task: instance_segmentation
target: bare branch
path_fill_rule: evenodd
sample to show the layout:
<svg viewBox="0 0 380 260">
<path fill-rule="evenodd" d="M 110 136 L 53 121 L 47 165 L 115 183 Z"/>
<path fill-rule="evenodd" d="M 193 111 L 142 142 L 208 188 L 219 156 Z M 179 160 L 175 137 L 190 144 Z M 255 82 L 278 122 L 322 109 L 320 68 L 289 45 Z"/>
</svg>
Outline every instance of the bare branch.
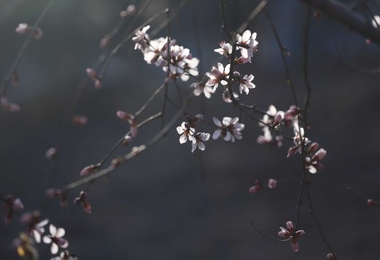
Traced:
<svg viewBox="0 0 380 260">
<path fill-rule="evenodd" d="M 352 29 L 363 35 L 363 36 L 380 45 L 380 30 L 379 30 L 372 26 L 371 22 L 366 19 L 360 15 L 352 11 L 346 6 L 343 4 L 333 0 L 300 0 L 310 5 L 319 9 L 323 12 L 332 17 L 338 20 Z"/>
</svg>

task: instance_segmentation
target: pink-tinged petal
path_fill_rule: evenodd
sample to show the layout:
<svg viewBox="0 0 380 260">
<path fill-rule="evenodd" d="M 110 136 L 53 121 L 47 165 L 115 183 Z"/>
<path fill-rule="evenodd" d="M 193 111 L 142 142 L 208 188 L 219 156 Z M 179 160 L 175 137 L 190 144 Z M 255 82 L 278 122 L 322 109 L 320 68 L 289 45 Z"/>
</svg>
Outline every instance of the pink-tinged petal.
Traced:
<svg viewBox="0 0 380 260">
<path fill-rule="evenodd" d="M 316 142 L 314 142 L 309 146 L 308 151 L 309 153 L 313 153 L 318 150 L 319 146 L 320 145 Z"/>
<path fill-rule="evenodd" d="M 185 135 L 181 135 L 179 139 L 180 144 L 183 144 L 187 142 L 187 137 Z"/>
<path fill-rule="evenodd" d="M 227 64 L 225 67 L 224 72 L 225 74 L 229 74 L 230 72 L 230 64 Z"/>
<path fill-rule="evenodd" d="M 293 230 L 294 228 L 293 222 L 292 221 L 288 221 L 287 223 L 286 221 L 286 226 L 289 231 Z"/>
<path fill-rule="evenodd" d="M 242 37 L 242 41 L 244 42 L 248 41 L 251 37 L 252 34 L 251 34 L 250 30 L 247 30 L 243 32 Z"/>
<path fill-rule="evenodd" d="M 252 193 L 256 193 L 259 189 L 259 187 L 257 186 L 253 186 L 249 188 L 249 192 Z"/>
<path fill-rule="evenodd" d="M 57 231 L 56 235 L 54 236 L 59 237 L 63 237 L 65 234 L 65 230 L 62 228 L 58 228 Z"/>
<path fill-rule="evenodd" d="M 305 233 L 305 231 L 303 230 L 300 230 L 296 231 L 296 236 L 299 237 L 303 236 Z"/>
<path fill-rule="evenodd" d="M 199 142 L 198 144 L 198 148 L 202 151 L 206 150 L 205 149 L 205 146 L 203 142 Z"/>
<path fill-rule="evenodd" d="M 33 230 L 33 235 L 36 242 L 39 243 L 41 242 L 41 235 L 37 230 Z"/>
<path fill-rule="evenodd" d="M 322 160 L 326 155 L 327 151 L 326 153 L 326 150 L 322 149 L 319 149 L 313 157 L 315 157 L 312 159 L 319 161 L 317 160 Z"/>
<path fill-rule="evenodd" d="M 298 146 L 294 146 L 294 147 L 289 148 L 287 156 L 288 157 L 292 155 L 296 154 L 299 147 Z"/>
<path fill-rule="evenodd" d="M 49 244 L 53 241 L 52 240 L 50 237 L 46 236 L 43 237 L 43 242 L 47 244 Z"/>
<path fill-rule="evenodd" d="M 60 239 L 59 239 L 58 243 L 59 247 L 64 248 L 68 247 L 68 243 L 69 244 L 67 240 L 62 238 Z"/>
<path fill-rule="evenodd" d="M 279 231 L 278 233 L 278 237 L 279 236 L 283 238 L 288 238 L 289 236 L 287 230 L 286 232 L 284 231 Z"/>
<path fill-rule="evenodd" d="M 196 142 L 192 142 L 192 147 L 191 152 L 193 153 L 195 150 L 197 146 Z"/>
<path fill-rule="evenodd" d="M 296 239 L 291 239 L 291 245 L 294 252 L 298 252 L 299 250 L 299 248 L 298 243 Z"/>
<path fill-rule="evenodd" d="M 54 243 L 51 243 L 51 252 L 53 255 L 58 253 L 58 249 L 59 249 L 58 245 Z"/>
<path fill-rule="evenodd" d="M 217 63 L 217 67 L 219 68 L 217 68 L 220 73 L 222 73 L 224 71 L 224 67 L 222 63 Z"/>
<path fill-rule="evenodd" d="M 222 127 L 222 125 L 220 121 L 218 120 L 220 119 L 218 119 L 214 117 L 213 116 L 213 121 L 216 126 L 221 127 Z"/>
<path fill-rule="evenodd" d="M 219 138 L 221 134 L 222 130 L 220 129 L 216 129 L 218 130 L 215 130 L 212 137 L 214 140 Z"/>
<path fill-rule="evenodd" d="M 314 166 L 310 165 L 309 167 L 308 165 L 308 169 L 310 173 L 314 174 L 318 171 L 317 170 Z"/>
<path fill-rule="evenodd" d="M 23 209 L 24 207 L 20 199 L 18 198 L 14 200 L 13 205 L 13 210 L 18 211 Z"/>
<path fill-rule="evenodd" d="M 57 230 L 55 226 L 51 224 L 49 227 L 50 234 L 54 236 L 56 235 Z"/>
</svg>

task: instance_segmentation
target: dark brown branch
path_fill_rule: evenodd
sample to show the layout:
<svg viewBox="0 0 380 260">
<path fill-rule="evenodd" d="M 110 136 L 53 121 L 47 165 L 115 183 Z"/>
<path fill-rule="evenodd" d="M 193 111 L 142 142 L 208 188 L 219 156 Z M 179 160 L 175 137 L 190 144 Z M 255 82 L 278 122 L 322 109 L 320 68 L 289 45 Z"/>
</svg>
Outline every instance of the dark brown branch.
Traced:
<svg viewBox="0 0 380 260">
<path fill-rule="evenodd" d="M 360 15 L 352 11 L 346 6 L 343 4 L 333 0 L 300 0 L 320 10 L 335 19 L 339 21 L 361 34 L 365 37 L 376 43 L 380 45 L 380 30 L 379 30 L 372 26 L 372 23 Z"/>
</svg>

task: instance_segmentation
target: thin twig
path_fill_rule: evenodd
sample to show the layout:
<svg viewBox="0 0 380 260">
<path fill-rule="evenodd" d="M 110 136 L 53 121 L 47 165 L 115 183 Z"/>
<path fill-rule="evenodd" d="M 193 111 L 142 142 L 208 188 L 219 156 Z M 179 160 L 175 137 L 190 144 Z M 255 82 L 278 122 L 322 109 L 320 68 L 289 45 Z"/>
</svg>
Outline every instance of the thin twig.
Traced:
<svg viewBox="0 0 380 260">
<path fill-rule="evenodd" d="M 36 30 L 40 23 L 54 3 L 54 0 L 50 0 L 34 24 L 26 39 L 19 52 L 8 74 L 4 79 L 2 88 L 0 92 L 0 96 L 6 96 L 7 93 L 7 89 L 9 85 L 10 79 L 17 69 L 18 66 L 22 59 L 26 49 L 28 46 Z"/>
</svg>

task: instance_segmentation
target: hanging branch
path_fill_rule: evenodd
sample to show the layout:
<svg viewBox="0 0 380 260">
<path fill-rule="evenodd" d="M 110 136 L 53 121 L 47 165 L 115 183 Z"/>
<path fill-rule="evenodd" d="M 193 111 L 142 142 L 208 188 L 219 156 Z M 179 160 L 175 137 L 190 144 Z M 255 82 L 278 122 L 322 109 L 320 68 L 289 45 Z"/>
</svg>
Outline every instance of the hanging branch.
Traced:
<svg viewBox="0 0 380 260">
<path fill-rule="evenodd" d="M 336 1 L 332 0 L 300 0 L 320 10 L 330 16 L 346 25 L 352 29 L 363 35 L 363 36 L 380 45 L 380 30 L 379 30 L 372 26 L 371 22 L 366 19 L 362 16 L 352 11 L 345 5 Z"/>
</svg>

